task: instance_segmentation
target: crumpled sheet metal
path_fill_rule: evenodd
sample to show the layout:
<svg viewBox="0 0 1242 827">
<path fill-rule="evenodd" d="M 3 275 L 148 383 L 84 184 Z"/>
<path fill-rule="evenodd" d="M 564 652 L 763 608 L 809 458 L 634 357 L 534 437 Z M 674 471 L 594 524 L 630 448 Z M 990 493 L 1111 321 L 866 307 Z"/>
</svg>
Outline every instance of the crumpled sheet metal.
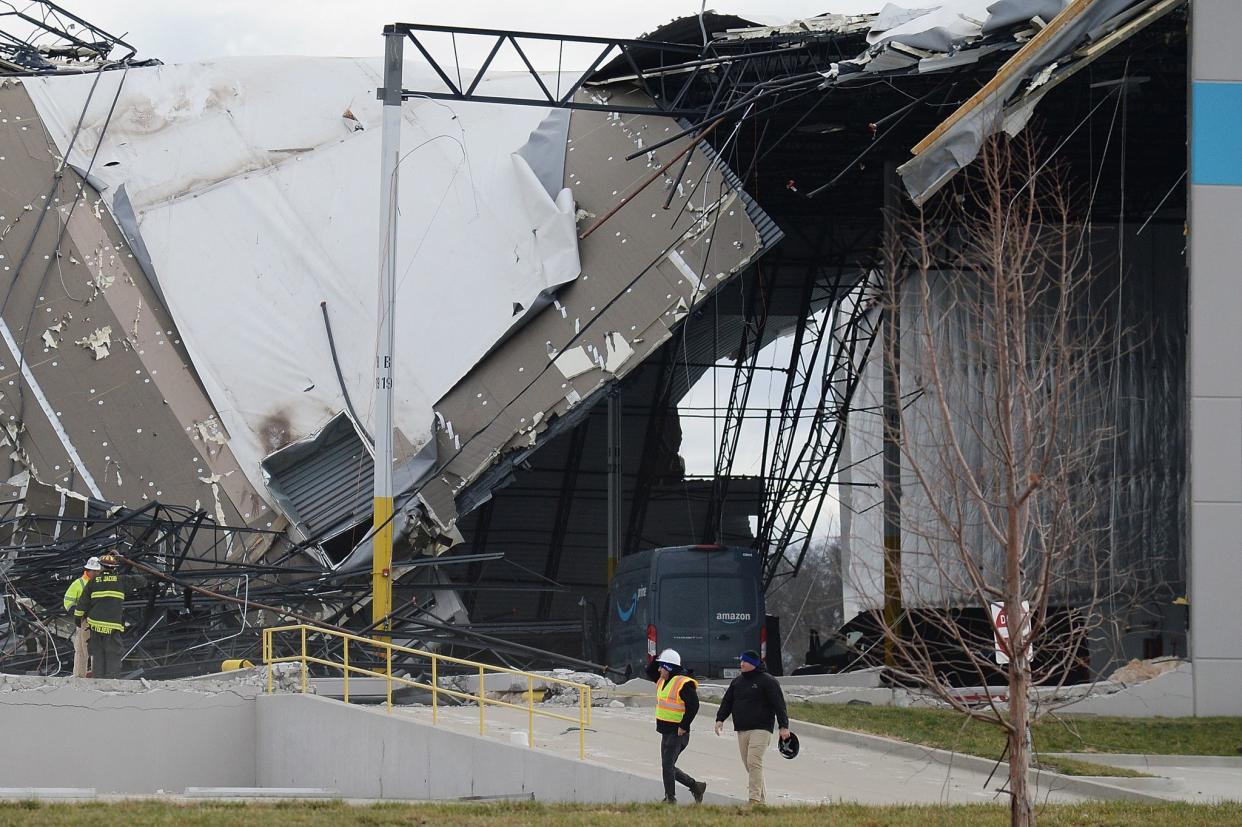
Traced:
<svg viewBox="0 0 1242 827">
<path fill-rule="evenodd" d="M 725 182 L 720 163 L 696 152 L 667 212 L 662 205 L 669 189 L 674 186 L 675 168 L 643 190 L 580 245 L 583 276 L 560 290 L 554 300 L 435 405 L 440 467 L 418 494 L 428 520 L 441 532 L 453 526 L 458 518 L 455 498 L 505 453 L 534 446 L 552 421 L 594 401 L 613 382 L 629 373 L 670 337 L 682 317 L 749 264 L 763 250 L 763 242 L 743 203 Z M 577 111 L 572 114 L 565 183 L 584 212 L 602 217 L 652 170 L 670 161 L 685 145 L 685 139 L 627 162 L 625 156 L 681 130 L 673 119 Z M 598 219 L 583 214 L 580 231 Z"/>
<path fill-rule="evenodd" d="M 1143 2 L 1143 0 L 1096 0 L 1090 7 L 1054 34 L 1024 62 L 1022 68 L 1000 82 L 988 97 L 954 124 L 934 144 L 897 169 L 908 192 L 914 202 L 921 204 L 963 168 L 973 162 L 986 139 L 1004 129 L 1015 132 L 1025 124 L 1025 118 L 1007 119 L 1006 105 L 1029 80 L 1050 65 L 1063 59 L 1081 44 L 1088 34 L 1114 17 Z M 1060 10 L 1066 0 L 1041 0 L 1035 3 L 1002 0 L 987 7 L 990 15 L 981 27 L 981 32 L 993 33 L 1038 14 L 1046 23 Z M 962 0 L 962 6 L 971 4 Z"/>
<path fill-rule="evenodd" d="M 233 57 L 212 61 L 21 81 L 62 154 L 85 107 L 82 130 L 67 160 L 84 168 L 99 147 L 92 173 L 107 207 L 146 254 L 143 266 L 164 300 L 245 475 L 256 490 L 266 491 L 259 461 L 271 452 L 319 430 L 345 407 L 319 304 L 326 300 L 336 330 L 342 378 L 371 432 L 374 343 L 378 268 L 380 104 L 373 94 L 379 77 L 377 61 L 312 57 Z M 545 292 L 575 279 L 580 272 L 572 198 L 568 191 L 549 192 L 543 179 L 557 174 L 565 148 L 544 108 L 440 103 L 416 99 L 403 105 L 403 154 L 398 252 L 398 351 L 409 356 L 396 364 L 395 426 L 418 448 L 432 440 L 433 403 L 525 319 L 512 308 L 533 306 Z M 496 91 L 528 79 L 491 75 L 483 82 Z M 418 82 L 413 61 L 406 72 L 411 86 Z"/>
</svg>

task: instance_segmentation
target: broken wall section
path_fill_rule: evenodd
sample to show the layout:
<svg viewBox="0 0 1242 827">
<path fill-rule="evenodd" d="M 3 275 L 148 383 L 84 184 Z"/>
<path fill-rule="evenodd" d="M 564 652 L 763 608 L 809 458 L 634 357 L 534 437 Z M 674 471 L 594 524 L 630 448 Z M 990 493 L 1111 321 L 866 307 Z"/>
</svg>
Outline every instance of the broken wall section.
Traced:
<svg viewBox="0 0 1242 827">
<path fill-rule="evenodd" d="M 489 355 L 436 404 L 438 469 L 419 495 L 432 523 L 444 531 L 457 522 L 457 497 L 506 454 L 525 451 L 575 423 L 589 402 L 652 355 L 694 308 L 779 239 L 779 230 L 765 236 L 747 211 L 748 202 L 723 163 L 695 152 L 680 182 L 673 162 L 692 139 L 684 138 L 626 162 L 626 156 L 681 132 L 680 124 L 668 118 L 575 111 L 572 115 L 565 175 L 578 206 L 583 275 L 559 291 L 554 302 L 508 341 L 503 350 Z M 648 175 L 668 166 L 649 186 L 639 188 Z M 614 100 L 624 100 L 627 93 L 613 88 Z M 471 496 L 474 504 L 487 497 L 484 491 Z M 671 190 L 670 210 L 663 208 Z"/>
<path fill-rule="evenodd" d="M 379 183 L 373 167 L 380 145 L 379 60 L 306 57 L 242 57 L 89 76 L 24 80 L 60 151 L 81 169 L 99 152 L 91 176 L 101 184 L 105 208 L 133 218 L 159 287 L 250 485 L 266 494 L 260 461 L 273 452 L 315 433 L 343 410 L 351 397 L 362 431 L 373 431 L 373 362 L 378 293 Z M 555 169 L 565 142 L 532 142 L 547 109 L 413 100 L 402 106 L 403 174 L 418 185 L 400 188 L 396 343 L 395 425 L 417 452 L 431 439 L 433 401 L 441 396 L 508 332 L 542 293 L 578 277 L 573 201 L 567 191 L 549 192 L 528 159 L 552 154 L 541 170 Z M 486 80 L 498 95 L 513 80 L 500 73 Z M 81 112 L 86 113 L 77 146 L 67 148 Z M 325 327 L 328 315 L 336 334 L 332 348 Z M 418 73 L 411 62 L 406 79 L 418 86 Z"/>
<path fill-rule="evenodd" d="M 0 412 L 9 462 L 1 477 L 29 470 L 39 481 L 112 503 L 139 506 L 150 499 L 196 506 L 226 525 L 274 523 L 265 503 L 246 482 L 227 444 L 227 436 L 199 383 L 177 328 L 143 275 L 132 250 L 103 205 L 100 194 L 70 168 L 56 178 L 61 159 L 22 83 L 0 81 L 0 180 L 0 278 L 9 283 L 0 312 Z"/>
</svg>

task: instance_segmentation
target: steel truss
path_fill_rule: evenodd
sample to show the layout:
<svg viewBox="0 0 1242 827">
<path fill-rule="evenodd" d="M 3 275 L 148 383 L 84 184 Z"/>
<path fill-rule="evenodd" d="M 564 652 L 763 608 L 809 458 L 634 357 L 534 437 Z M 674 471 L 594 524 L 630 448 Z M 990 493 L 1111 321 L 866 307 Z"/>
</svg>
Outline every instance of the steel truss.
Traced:
<svg viewBox="0 0 1242 827">
<path fill-rule="evenodd" d="M 654 60 L 659 64 L 682 64 L 700 57 L 700 48 L 681 44 L 613 38 L 577 36 L 495 29 L 398 23 L 385 26 L 384 34 L 401 33 L 408 39 L 444 86 L 436 89 L 402 89 L 402 99 L 421 97 L 433 99 L 523 105 L 631 114 L 699 114 L 699 110 L 667 108 L 658 104 L 658 90 L 649 84 L 639 64 Z M 589 78 L 609 59 L 620 57 L 631 67 L 645 91 L 653 96 L 650 105 L 611 105 L 602 99 L 576 100 L 575 96 Z M 496 95 L 480 93 L 479 87 L 498 54 L 508 44 L 519 57 L 540 95 Z M 585 70 L 571 72 L 577 78 L 563 88 L 556 81 L 550 89 L 543 75 L 554 74 L 558 79 L 566 71 L 560 61 L 566 47 L 598 47 L 595 58 Z M 477 69 L 463 69 L 458 54 L 458 39 L 466 42 L 482 40 L 491 44 L 486 57 Z M 535 69 L 527 50 L 532 43 L 558 45 L 558 63 L 555 70 L 542 73 Z M 436 58 L 428 44 L 428 35 L 450 35 L 454 55 L 452 64 Z"/>
<path fill-rule="evenodd" d="M 0 620 L 0 661 L 6 671 L 53 672 L 72 660 L 71 621 L 59 608 L 62 594 L 89 556 L 115 551 L 177 579 L 230 593 L 244 587 L 253 594 L 281 580 L 321 572 L 286 564 L 294 550 L 278 532 L 219 525 L 204 512 L 152 502 L 139 509 L 122 509 L 91 501 L 81 517 L 24 513 L 16 506 L 0 520 L 0 535 L 8 541 L 0 547 L 0 585 L 4 588 L 5 615 Z M 212 644 L 224 622 L 237 626 L 236 612 L 232 607 L 196 605 L 191 592 L 178 593 L 166 582 L 153 580 L 143 594 L 141 605 L 131 600 L 126 617 L 138 646 L 130 657 L 162 668 L 188 662 L 189 652 L 211 649 L 209 663 L 231 656 L 234 648 Z M 23 606 L 45 607 L 43 618 L 21 610 Z M 243 616 L 241 628 L 250 625 Z"/>
<path fill-rule="evenodd" d="M 29 0 L 21 5 L 6 3 L 0 9 L 0 72 L 27 73 L 42 73 L 79 70 L 99 68 L 117 48 L 124 49 L 129 52 L 111 62 L 125 63 L 135 56 L 136 50 L 121 38 L 111 34 L 47 0 Z"/>
<path fill-rule="evenodd" d="M 813 306 L 816 292 L 827 297 L 825 310 L 809 314 L 796 336 L 767 474 L 770 484 L 765 490 L 763 514 L 755 545 L 762 553 L 765 590 L 781 577 L 796 576 L 809 547 L 821 512 L 835 478 L 852 402 L 879 328 L 873 308 L 878 288 L 871 276 L 846 278 L 841 270 L 831 276 L 808 283 L 809 304 Z M 806 398 L 818 373 L 818 398 L 809 422 L 804 418 Z M 806 433 L 795 459 L 790 460 L 797 434 Z"/>
<path fill-rule="evenodd" d="M 757 268 L 757 283 L 751 291 L 747 301 L 735 366 L 732 377 L 729 401 L 726 410 L 717 451 L 712 490 L 706 512 L 706 523 L 703 536 L 705 542 L 713 543 L 719 540 L 720 521 L 727 498 L 728 489 L 759 353 L 762 349 L 768 316 L 766 308 L 770 306 L 774 279 L 763 283 L 763 269 Z"/>
<path fill-rule="evenodd" d="M 384 33 L 400 33 L 409 40 L 441 84 L 435 88 L 402 89 L 402 99 L 419 97 L 440 100 L 496 103 L 627 114 L 675 116 L 698 120 L 730 114 L 741 116 L 745 108 L 759 98 L 794 88 L 811 88 L 821 83 L 832 62 L 843 57 L 839 50 L 810 48 L 813 42 L 834 43 L 841 35 L 805 33 L 794 42 L 758 47 L 745 40 L 709 40 L 705 45 L 482 28 L 397 23 L 385 26 Z M 479 86 L 498 55 L 507 45 L 518 57 L 538 94 L 486 94 Z M 651 101 L 622 103 L 610 102 L 597 86 L 620 81 L 630 83 Z M 555 67 L 542 72 L 536 69 L 528 52 L 532 44 L 556 44 L 558 57 Z M 487 55 L 477 68 L 462 67 L 459 46 L 474 42 L 488 45 Z M 565 48 L 593 49 L 594 57 L 585 69 L 564 67 Z M 452 48 L 452 60 L 434 56 L 430 37 L 448 35 Z M 711 110 L 725 88 L 742 93 L 740 99 L 722 113 Z M 573 77 L 567 86 L 547 78 Z M 578 96 L 580 90 L 591 90 L 589 95 Z"/>
<path fill-rule="evenodd" d="M 224 659 L 260 660 L 262 628 L 287 622 L 288 613 L 308 615 L 328 625 L 349 624 L 355 628 L 370 610 L 370 582 L 366 572 L 332 572 L 317 549 L 292 542 L 281 532 L 217 524 L 206 512 L 152 502 L 138 509 L 125 509 L 94 501 L 85 504 L 85 516 L 23 513 L 23 500 L 0 503 L 0 672 L 60 674 L 71 668 L 73 620 L 60 608 L 67 585 L 78 576 L 87 557 L 113 551 L 159 573 L 126 603 L 126 667 L 145 677 L 173 677 L 215 671 Z M 494 638 L 477 628 L 445 625 L 432 614 L 437 590 L 462 587 L 422 583 L 412 578 L 397 581 L 398 592 L 424 600 L 405 599 L 393 615 L 394 635 L 475 653 L 488 650 L 505 662 L 599 667 L 519 643 Z M 504 558 L 500 553 L 437 557 L 406 564 L 406 575 L 428 566 L 467 565 Z M 527 636 L 563 631 L 561 623 L 532 623 L 514 633 Z M 472 577 L 466 588 L 511 587 L 501 582 L 483 583 Z M 196 594 L 194 587 L 228 597 L 233 603 Z"/>
</svg>

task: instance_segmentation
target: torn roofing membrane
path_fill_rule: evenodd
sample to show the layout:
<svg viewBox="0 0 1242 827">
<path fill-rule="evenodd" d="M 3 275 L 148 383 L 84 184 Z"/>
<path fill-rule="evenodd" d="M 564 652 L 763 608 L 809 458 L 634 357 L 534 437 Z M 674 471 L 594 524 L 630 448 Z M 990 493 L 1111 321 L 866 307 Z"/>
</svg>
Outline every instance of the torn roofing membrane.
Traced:
<svg viewBox="0 0 1242 827">
<path fill-rule="evenodd" d="M 230 446 L 255 488 L 264 492 L 261 458 L 324 427 L 344 406 L 319 302 L 326 301 L 335 331 L 341 375 L 366 430 L 371 430 L 379 235 L 379 60 L 295 58 L 244 58 L 115 71 L 95 75 L 28 78 L 22 81 L 59 150 L 64 154 L 83 109 L 82 128 L 67 161 L 83 169 L 98 149 L 92 177 L 107 207 L 137 231 L 153 277 L 229 437 Z M 404 104 L 397 281 L 397 361 L 395 425 L 413 454 L 431 440 L 433 404 L 517 323 L 513 306 L 532 307 L 541 295 L 579 275 L 573 199 L 567 190 L 550 193 L 545 184 L 564 164 L 565 145 L 544 122 L 548 109 L 413 100 Z M 499 74 L 483 82 L 501 90 L 513 80 Z"/>
<path fill-rule="evenodd" d="M 913 201 L 921 204 L 975 158 L 985 138 L 1003 130 L 1013 134 L 1022 129 L 1050 80 L 1072 73 L 1101 53 L 1097 45 L 1132 21 L 1143 24 L 1182 4 L 1183 0 L 954 0 L 944 3 L 914 5 L 889 3 L 875 16 L 846 17 L 831 14 L 801 22 L 801 26 L 759 27 L 729 31 L 724 38 L 745 39 L 821 33 L 825 35 L 858 30 L 861 20 L 868 22 L 868 50 L 852 59 L 839 62 L 825 76 L 824 87 L 847 87 L 856 80 L 879 75 L 946 71 L 994 52 L 1014 52 L 1013 63 L 1002 66 L 993 80 L 914 151 L 915 157 L 897 169 Z"/>
<path fill-rule="evenodd" d="M 1130 19 L 1127 12 L 1151 6 L 1150 19 L 1180 4 L 1176 2 L 1155 3 L 1150 0 L 1096 0 L 1071 8 L 1070 0 L 1041 0 L 1035 3 L 1001 0 L 989 6 L 989 15 L 980 30 L 991 36 L 1008 26 L 1032 23 L 1035 29 L 1020 52 L 999 70 L 994 80 L 963 106 L 915 151 L 916 157 L 897 169 L 915 203 L 922 203 L 975 158 L 987 137 L 1003 130 L 1012 134 L 1024 128 L 1032 107 L 1016 105 L 1010 110 L 1007 105 L 1025 85 L 1027 96 L 1044 94 L 1040 91 L 1059 64 L 1069 63 L 1072 71 L 1074 61 L 1084 62 L 1093 59 L 1098 53 L 1075 53 L 1087 43 L 1105 36 Z M 1028 32 L 1024 29 L 1018 34 L 1025 39 Z M 960 48 L 970 48 L 971 43 L 961 43 Z"/>
<path fill-rule="evenodd" d="M 668 117 L 575 111 L 571 118 L 565 173 L 582 215 L 582 277 L 559 290 L 555 302 L 513 335 L 502 352 L 492 353 L 436 405 L 438 470 L 420 491 L 421 518 L 430 529 L 450 533 L 457 520 L 459 503 L 479 504 L 487 494 L 471 489 L 500 459 L 517 455 L 558 432 L 674 335 L 684 317 L 780 239 L 781 234 L 741 190 L 739 181 L 717 155 L 697 143 L 679 186 L 673 167 L 693 139 L 684 137 L 655 151 L 642 150 L 683 131 L 680 123 Z M 637 103 L 638 93 L 619 88 L 605 92 L 579 92 L 579 98 Z M 641 182 L 660 169 L 664 171 L 643 188 Z M 663 208 L 671 193 L 671 209 Z"/>
</svg>

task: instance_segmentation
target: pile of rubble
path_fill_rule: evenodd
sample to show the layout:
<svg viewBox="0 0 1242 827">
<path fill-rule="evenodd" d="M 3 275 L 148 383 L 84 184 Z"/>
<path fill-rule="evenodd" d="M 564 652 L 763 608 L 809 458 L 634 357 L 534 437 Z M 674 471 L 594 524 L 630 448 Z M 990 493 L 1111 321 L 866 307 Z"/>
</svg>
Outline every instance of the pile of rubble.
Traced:
<svg viewBox="0 0 1242 827">
<path fill-rule="evenodd" d="M 1105 680 L 1075 685 L 1036 687 L 1031 690 L 1030 699 L 1039 707 L 1085 714 L 1111 714 L 1135 716 L 1156 715 L 1176 716 L 1190 713 L 1190 664 L 1174 657 L 1141 661 L 1133 660 L 1116 670 Z M 882 685 L 878 668 L 832 675 L 781 678 L 782 687 L 788 702 L 910 707 L 950 708 L 944 700 L 932 692 Z M 1007 689 L 1002 686 L 961 687 L 951 690 L 958 699 L 968 704 L 1007 703 Z M 727 688 L 727 684 L 710 682 L 699 685 L 699 697 L 706 702 L 720 702 Z"/>
<path fill-rule="evenodd" d="M 590 688 L 590 703 L 594 707 L 625 706 L 623 702 L 615 697 L 617 685 L 605 677 L 590 672 L 579 672 L 566 669 L 556 669 L 531 673 L 537 677 L 530 679 L 524 675 L 505 673 L 489 673 L 484 679 L 484 693 L 486 698 L 514 703 L 527 703 L 527 691 L 532 692 L 535 703 L 563 706 L 578 706 L 578 689 L 561 682 L 584 684 Z M 441 687 L 475 695 L 479 690 L 479 677 L 475 675 L 461 675 L 440 678 L 438 682 Z"/>
<path fill-rule="evenodd" d="M 265 667 L 255 667 L 224 673 L 217 673 L 199 677 L 173 680 L 123 679 L 90 679 L 32 675 L 0 674 L 0 692 L 52 692 L 64 686 L 110 693 L 137 694 L 166 690 L 206 694 L 241 691 L 255 693 L 267 690 L 267 671 Z M 301 692 L 300 668 L 297 664 L 284 663 L 273 665 L 272 691 L 282 693 Z M 308 692 L 314 693 L 314 686 L 308 686 Z"/>
<path fill-rule="evenodd" d="M 1112 683 L 1131 685 L 1153 679 L 1176 669 L 1183 661 L 1175 657 L 1146 660 L 1132 659 L 1129 663 L 1117 669 L 1109 676 L 1108 681 Z"/>
</svg>

